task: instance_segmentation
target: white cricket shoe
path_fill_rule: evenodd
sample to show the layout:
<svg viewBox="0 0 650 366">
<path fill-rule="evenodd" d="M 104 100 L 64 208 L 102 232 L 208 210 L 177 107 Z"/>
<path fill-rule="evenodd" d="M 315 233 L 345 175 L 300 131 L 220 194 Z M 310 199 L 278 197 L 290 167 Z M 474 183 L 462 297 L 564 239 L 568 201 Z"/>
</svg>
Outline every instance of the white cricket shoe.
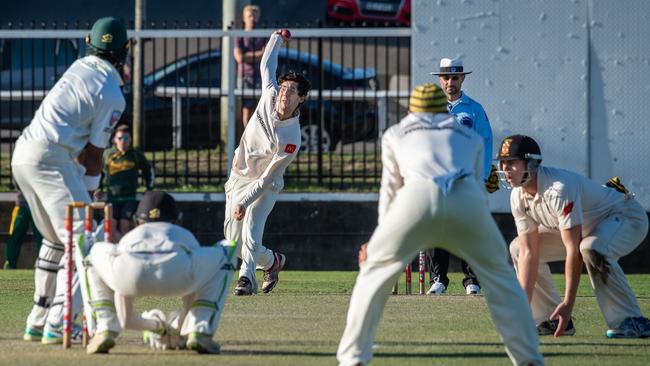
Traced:
<svg viewBox="0 0 650 366">
<path fill-rule="evenodd" d="M 481 290 L 480 286 L 475 284 L 468 284 L 466 288 L 466 294 L 469 295 L 479 295 Z"/>
<path fill-rule="evenodd" d="M 434 283 L 427 292 L 427 294 L 434 295 L 439 295 L 443 294 L 446 290 L 446 286 L 441 282 L 434 282 Z"/>
</svg>

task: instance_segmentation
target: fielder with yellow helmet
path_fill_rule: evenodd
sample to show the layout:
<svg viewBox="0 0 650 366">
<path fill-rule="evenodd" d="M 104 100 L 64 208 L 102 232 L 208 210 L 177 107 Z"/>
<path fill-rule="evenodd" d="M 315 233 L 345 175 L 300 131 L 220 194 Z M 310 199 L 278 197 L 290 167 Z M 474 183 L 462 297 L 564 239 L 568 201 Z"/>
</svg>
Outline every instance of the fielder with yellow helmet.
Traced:
<svg viewBox="0 0 650 366">
<path fill-rule="evenodd" d="M 371 361 L 373 341 L 383 309 L 390 294 L 390 289 L 406 266 L 421 249 L 436 247 L 443 248 L 467 260 L 480 278 L 486 289 L 486 299 L 498 331 L 501 335 L 513 364 L 542 365 L 544 360 L 538 349 L 538 338 L 526 296 L 507 261 L 506 244 L 489 210 L 483 178 L 483 141 L 477 133 L 457 123 L 456 119 L 447 113 L 445 95 L 436 84 L 423 84 L 413 90 L 409 103 L 410 113 L 399 123 L 389 128 L 382 137 L 382 173 L 379 204 L 379 223 L 367 245 L 362 246 L 360 258 L 360 271 L 351 297 L 346 327 L 339 345 L 337 356 L 340 365 L 366 365 Z"/>
</svg>

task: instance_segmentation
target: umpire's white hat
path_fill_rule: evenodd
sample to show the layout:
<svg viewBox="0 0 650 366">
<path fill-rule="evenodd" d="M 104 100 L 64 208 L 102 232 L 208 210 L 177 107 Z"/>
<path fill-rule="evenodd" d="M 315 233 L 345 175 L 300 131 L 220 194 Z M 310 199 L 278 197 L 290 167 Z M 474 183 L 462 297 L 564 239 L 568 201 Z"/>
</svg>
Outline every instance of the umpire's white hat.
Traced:
<svg viewBox="0 0 650 366">
<path fill-rule="evenodd" d="M 447 58 L 442 58 L 440 61 L 439 71 L 435 72 L 436 71 L 429 73 L 435 75 L 449 75 L 458 74 L 463 75 L 470 74 L 472 71 L 464 71 L 463 63 L 462 59 L 458 58 L 453 59 Z"/>
</svg>

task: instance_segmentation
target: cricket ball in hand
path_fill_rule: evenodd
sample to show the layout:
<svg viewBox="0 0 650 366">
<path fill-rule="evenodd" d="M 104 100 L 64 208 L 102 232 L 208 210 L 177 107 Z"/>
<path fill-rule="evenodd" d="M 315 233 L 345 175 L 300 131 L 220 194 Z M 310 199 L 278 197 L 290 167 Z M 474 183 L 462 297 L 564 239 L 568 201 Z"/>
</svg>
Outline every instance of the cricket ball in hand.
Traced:
<svg viewBox="0 0 650 366">
<path fill-rule="evenodd" d="M 287 29 L 281 29 L 280 34 L 283 37 L 287 39 L 291 39 L 291 32 Z"/>
</svg>

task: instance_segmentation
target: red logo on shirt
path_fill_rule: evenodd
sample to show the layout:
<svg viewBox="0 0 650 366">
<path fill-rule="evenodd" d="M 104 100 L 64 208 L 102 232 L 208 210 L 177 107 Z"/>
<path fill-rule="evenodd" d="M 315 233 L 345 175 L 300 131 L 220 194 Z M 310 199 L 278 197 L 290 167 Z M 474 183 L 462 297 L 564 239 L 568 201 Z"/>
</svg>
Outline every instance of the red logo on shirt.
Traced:
<svg viewBox="0 0 650 366">
<path fill-rule="evenodd" d="M 284 151 L 287 153 L 294 153 L 296 150 L 296 145 L 292 144 L 287 144 L 285 147 Z"/>
<path fill-rule="evenodd" d="M 564 207 L 563 212 L 563 216 L 567 216 L 572 212 L 574 205 L 574 204 L 575 203 L 571 202 Z"/>
</svg>

